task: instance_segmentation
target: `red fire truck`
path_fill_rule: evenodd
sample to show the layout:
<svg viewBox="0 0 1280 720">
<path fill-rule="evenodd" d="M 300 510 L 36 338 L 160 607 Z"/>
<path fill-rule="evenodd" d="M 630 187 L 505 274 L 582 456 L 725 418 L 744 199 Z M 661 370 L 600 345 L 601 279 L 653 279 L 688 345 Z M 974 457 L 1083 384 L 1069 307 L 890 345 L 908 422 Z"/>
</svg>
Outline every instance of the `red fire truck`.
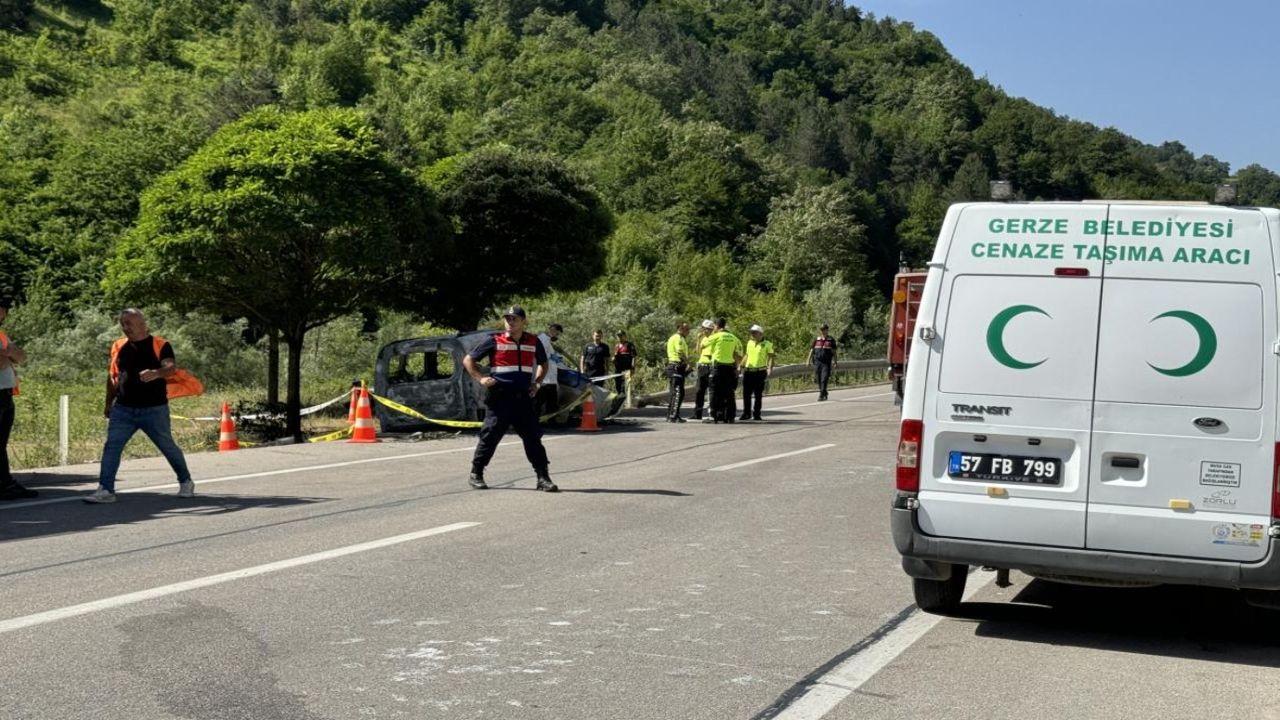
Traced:
<svg viewBox="0 0 1280 720">
<path fill-rule="evenodd" d="M 902 398 L 906 366 L 909 358 L 916 317 L 923 291 L 927 272 L 923 271 L 898 272 L 893 281 L 892 301 L 889 317 L 888 350 L 887 358 L 890 368 L 890 378 L 899 403 Z"/>
</svg>

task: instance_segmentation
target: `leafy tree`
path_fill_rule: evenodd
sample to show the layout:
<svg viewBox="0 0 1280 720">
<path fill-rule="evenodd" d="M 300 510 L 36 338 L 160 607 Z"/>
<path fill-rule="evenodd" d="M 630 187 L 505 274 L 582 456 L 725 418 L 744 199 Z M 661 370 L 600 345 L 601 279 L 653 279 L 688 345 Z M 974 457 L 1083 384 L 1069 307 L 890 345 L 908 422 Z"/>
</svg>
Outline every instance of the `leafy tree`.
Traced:
<svg viewBox="0 0 1280 720">
<path fill-rule="evenodd" d="M 222 129 L 178 169 L 163 176 L 143 194 L 139 223 L 121 242 L 107 269 L 106 287 L 115 298 L 168 302 L 180 310 L 199 309 L 247 319 L 280 332 L 288 350 L 287 427 L 295 437 L 300 434 L 300 365 L 305 334 L 358 307 L 399 299 L 398 288 L 432 281 L 417 273 L 446 239 L 433 235 L 428 196 L 407 174 L 387 161 L 370 124 L 354 111 L 324 110 L 292 114 L 265 107 Z"/>
<path fill-rule="evenodd" d="M 460 330 L 474 328 L 493 306 L 517 295 L 533 295 L 553 289 L 584 289 L 604 268 L 604 240 L 613 229 L 612 214 L 583 178 L 552 157 L 495 146 L 441 161 L 427 172 L 427 181 L 437 192 L 442 212 L 455 224 L 457 253 L 434 270 L 433 279 L 438 278 L 440 292 L 424 298 L 429 319 Z"/>
<path fill-rule="evenodd" d="M 828 278 L 840 279 L 849 290 L 851 302 L 854 296 L 863 297 L 871 287 L 865 255 L 866 228 L 858 222 L 852 200 L 842 187 L 833 185 L 824 187 L 800 187 L 793 194 L 774 200 L 766 228 L 751 244 L 756 276 L 770 286 L 775 286 L 785 276 L 789 288 L 798 296 L 819 286 Z"/>
<path fill-rule="evenodd" d="M 20 28 L 24 26 L 27 18 L 34 10 L 34 0 L 0 0 L 0 28 Z"/>
</svg>

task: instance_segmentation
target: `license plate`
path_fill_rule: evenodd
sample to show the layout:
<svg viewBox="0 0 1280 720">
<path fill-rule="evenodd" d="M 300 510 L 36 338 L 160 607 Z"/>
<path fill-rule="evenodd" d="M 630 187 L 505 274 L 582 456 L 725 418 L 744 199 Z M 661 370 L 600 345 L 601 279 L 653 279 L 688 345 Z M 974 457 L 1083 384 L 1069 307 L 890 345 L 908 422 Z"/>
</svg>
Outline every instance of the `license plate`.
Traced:
<svg viewBox="0 0 1280 720">
<path fill-rule="evenodd" d="M 995 454 L 986 454 L 951 451 L 949 455 L 948 475 L 953 478 L 967 480 L 1044 485 L 1057 485 L 1061 483 L 1061 460 L 1054 458 L 1011 456 Z"/>
</svg>

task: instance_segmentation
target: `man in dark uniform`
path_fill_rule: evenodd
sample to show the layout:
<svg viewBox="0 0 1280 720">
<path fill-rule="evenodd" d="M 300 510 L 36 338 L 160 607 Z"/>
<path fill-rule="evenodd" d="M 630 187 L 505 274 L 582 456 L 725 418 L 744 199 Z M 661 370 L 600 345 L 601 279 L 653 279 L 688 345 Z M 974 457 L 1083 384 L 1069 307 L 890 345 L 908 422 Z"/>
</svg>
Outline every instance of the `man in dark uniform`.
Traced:
<svg viewBox="0 0 1280 720">
<path fill-rule="evenodd" d="M 597 378 L 607 375 L 607 368 L 610 357 L 610 347 L 603 342 L 603 331 L 598 329 L 593 332 L 592 342 L 585 346 L 580 361 L 580 371 L 590 378 Z M 603 386 L 603 381 L 592 381 L 596 384 Z"/>
<path fill-rule="evenodd" d="M 615 379 L 615 389 L 618 394 L 624 394 L 628 376 L 633 372 L 636 353 L 635 345 L 629 341 L 625 331 L 617 331 L 617 343 L 614 349 L 614 371 L 619 374 Z"/>
<path fill-rule="evenodd" d="M 548 358 L 536 335 L 525 332 L 526 312 L 519 306 L 511 306 L 504 315 L 505 331 L 483 341 L 464 358 L 463 364 L 468 374 L 485 388 L 485 416 L 473 458 L 469 484 L 475 489 L 486 489 L 484 470 L 509 427 L 513 428 L 522 440 L 527 458 L 535 471 L 538 491 L 555 492 L 559 489 L 550 479 L 548 469 L 549 462 L 542 441 L 542 431 L 535 411 L 533 399 L 548 368 Z M 488 361 L 488 374 L 483 373 L 477 363 L 484 360 Z"/>
<path fill-rule="evenodd" d="M 836 359 L 837 345 L 835 339 L 828 334 L 829 326 L 825 323 L 820 326 L 819 335 L 812 344 L 807 363 L 815 365 L 816 373 L 815 378 L 819 388 L 819 400 L 824 401 L 828 399 L 828 384 Z"/>
</svg>

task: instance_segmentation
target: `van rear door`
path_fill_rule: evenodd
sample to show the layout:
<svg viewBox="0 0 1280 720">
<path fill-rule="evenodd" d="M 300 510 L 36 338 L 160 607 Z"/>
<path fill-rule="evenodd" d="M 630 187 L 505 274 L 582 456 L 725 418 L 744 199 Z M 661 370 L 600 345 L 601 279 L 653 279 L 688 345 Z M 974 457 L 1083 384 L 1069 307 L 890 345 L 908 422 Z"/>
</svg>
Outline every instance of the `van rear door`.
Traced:
<svg viewBox="0 0 1280 720">
<path fill-rule="evenodd" d="M 1261 560 L 1266 552 L 1273 476 L 1277 358 L 1272 348 L 1277 339 L 1276 294 L 1270 223 L 1264 211 L 1203 207 L 1158 207 L 1112 204 L 1105 229 L 1107 263 L 1102 291 L 1086 546 L 1091 549 L 1239 561 Z"/>
<path fill-rule="evenodd" d="M 1106 205 L 1052 204 L 1016 205 L 977 204 L 951 207 L 939 242 L 947 244 L 938 300 L 932 323 L 929 350 L 918 516 L 922 530 L 931 535 L 1079 548 L 1084 546 L 1097 327 L 1102 287 L 1102 259 L 1080 255 L 1086 222 L 1101 223 L 1106 219 Z"/>
</svg>

